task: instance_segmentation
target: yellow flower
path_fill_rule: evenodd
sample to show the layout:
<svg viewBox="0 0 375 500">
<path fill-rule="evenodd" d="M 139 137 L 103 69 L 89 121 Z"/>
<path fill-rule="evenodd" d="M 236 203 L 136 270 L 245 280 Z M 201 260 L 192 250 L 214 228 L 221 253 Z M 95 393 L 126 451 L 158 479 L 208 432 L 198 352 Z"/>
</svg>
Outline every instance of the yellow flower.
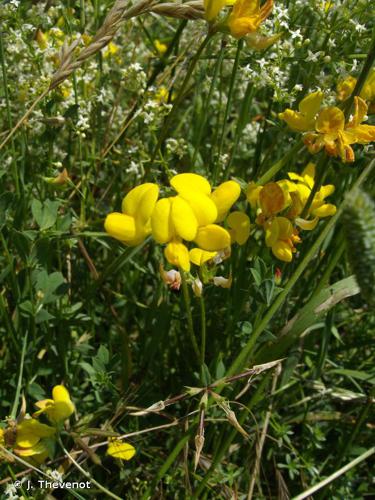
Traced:
<svg viewBox="0 0 375 500">
<path fill-rule="evenodd" d="M 189 255 L 190 261 L 194 264 L 198 266 L 200 266 L 213 259 L 217 254 L 216 250 L 212 252 L 203 250 L 200 248 L 194 248 L 189 251 Z"/>
<path fill-rule="evenodd" d="M 291 262 L 293 254 L 296 250 L 294 244 L 300 242 L 297 231 L 293 227 L 292 223 L 285 217 L 278 216 L 270 219 L 265 223 L 265 241 L 267 246 L 270 247 L 275 257 L 285 262 Z"/>
<path fill-rule="evenodd" d="M 354 113 L 351 119 L 346 124 L 344 114 L 338 107 L 326 107 L 321 110 L 318 115 L 315 124 L 315 132 L 308 133 L 304 135 L 304 142 L 308 149 L 312 153 L 318 153 L 323 147 L 330 156 L 340 156 L 343 162 L 353 162 L 355 158 L 351 144 L 367 144 L 375 140 L 375 126 L 361 124 L 366 115 L 368 107 L 364 100 L 359 97 L 354 97 Z"/>
<path fill-rule="evenodd" d="M 170 264 L 175 265 L 179 267 L 184 271 L 188 272 L 190 271 L 190 267 L 189 252 L 186 246 L 182 242 L 177 240 L 173 240 L 167 245 L 164 251 L 165 257 Z"/>
<path fill-rule="evenodd" d="M 189 173 L 175 175 L 169 182 L 178 194 L 172 197 L 161 199 L 156 204 L 151 217 L 152 234 L 157 243 L 168 244 L 164 252 L 165 256 L 170 264 L 179 266 L 186 271 L 190 270 L 189 251 L 182 241 L 195 241 L 201 249 L 210 252 L 215 252 L 224 248 L 230 244 L 230 234 L 223 228 L 213 223 L 230 209 L 230 205 L 239 197 L 239 186 L 232 181 L 221 186 L 211 194 L 211 186 L 205 178 L 197 174 Z"/>
<path fill-rule="evenodd" d="M 235 211 L 228 215 L 227 221 L 230 228 L 230 232 L 232 243 L 236 242 L 240 245 L 245 244 L 248 239 L 250 235 L 250 220 L 248 216 L 244 213 L 239 211 Z"/>
<path fill-rule="evenodd" d="M 236 202 L 240 195 L 241 191 L 240 185 L 236 182 L 231 180 L 223 183 L 216 188 L 211 195 L 211 200 L 215 203 L 217 210 L 217 214 L 216 223 L 224 220 L 228 212 L 234 203 Z"/>
<path fill-rule="evenodd" d="M 158 185 L 151 183 L 146 183 L 133 188 L 125 197 L 122 204 L 122 213 L 116 212 L 110 213 L 106 218 L 104 225 L 106 232 L 113 237 L 130 246 L 134 246 L 141 243 L 151 231 L 151 225 L 150 223 L 151 215 L 155 207 L 159 192 Z"/>
<path fill-rule="evenodd" d="M 57 424 L 64 421 L 71 416 L 74 411 L 75 407 L 70 398 L 69 392 L 63 385 L 58 385 L 53 388 L 52 393 L 52 399 L 47 399 L 39 401 L 35 405 L 40 409 L 34 413 L 34 416 L 37 416 L 43 413 L 45 413 L 50 421 L 55 424 Z"/>
<path fill-rule="evenodd" d="M 164 43 L 157 39 L 155 39 L 154 42 L 154 46 L 159 55 L 164 55 L 168 48 L 168 46 Z"/>
<path fill-rule="evenodd" d="M 45 50 L 48 46 L 48 37 L 39 27 L 36 32 L 35 39 L 36 40 L 38 45 L 41 50 Z"/>
<path fill-rule="evenodd" d="M 375 69 L 372 69 L 369 74 L 365 82 L 359 95 L 362 99 L 371 103 L 375 101 Z M 339 82 L 336 87 L 338 99 L 341 100 L 346 100 L 352 93 L 354 89 L 357 82 L 356 78 L 352 76 L 349 76 Z"/>
<path fill-rule="evenodd" d="M 205 17 L 207 21 L 212 21 L 219 13 L 225 5 L 229 5 L 233 3 L 234 2 L 229 2 L 229 3 L 225 0 L 204 0 L 204 3 Z"/>
<path fill-rule="evenodd" d="M 240 38 L 248 34 L 256 32 L 262 23 L 271 13 L 273 6 L 273 0 L 266 0 L 264 4 L 260 8 L 260 0 L 237 0 L 234 4 L 233 8 L 228 20 L 228 24 L 231 34 L 236 38 Z"/>
<path fill-rule="evenodd" d="M 0 430 L 0 444 L 7 446 L 12 446 L 16 454 L 25 458 L 32 457 L 36 462 L 41 463 L 48 457 L 48 450 L 42 438 L 48 438 L 53 436 L 56 432 L 54 428 L 44 424 L 33 418 L 25 418 L 13 428 L 2 430 Z M 7 436 L 12 435 L 11 442 L 7 443 Z"/>
<path fill-rule="evenodd" d="M 279 118 L 285 121 L 292 130 L 301 131 L 309 131 L 314 129 L 315 122 L 315 118 L 320 108 L 323 98 L 323 93 L 320 91 L 316 91 L 306 96 L 299 104 L 299 111 L 295 111 L 291 109 L 287 109 L 283 112 L 279 114 Z"/>
<path fill-rule="evenodd" d="M 320 218 L 331 216 L 336 213 L 336 208 L 334 204 L 325 203 L 325 198 L 333 193 L 336 188 L 332 185 L 326 185 L 321 187 L 314 196 L 312 203 L 308 210 L 307 217 L 310 215 L 314 218 L 311 220 L 303 219 L 299 217 L 303 210 L 307 202 L 314 185 L 315 173 L 315 164 L 309 163 L 304 170 L 301 175 L 291 172 L 288 173 L 289 178 L 294 182 L 286 181 L 288 186 L 292 202 L 291 207 L 287 212 L 286 216 L 294 219 L 295 223 L 302 229 L 307 230 L 311 230 L 315 228 Z"/>
<path fill-rule="evenodd" d="M 108 45 L 104 48 L 103 52 L 103 56 L 104 58 L 108 58 L 115 55 L 115 54 L 119 52 L 119 46 L 114 43 L 112 41 L 108 43 Z"/>
<path fill-rule="evenodd" d="M 107 454 L 115 458 L 128 461 L 134 456 L 136 451 L 134 447 L 130 444 L 119 440 L 114 439 L 109 442 L 107 450 Z"/>
</svg>

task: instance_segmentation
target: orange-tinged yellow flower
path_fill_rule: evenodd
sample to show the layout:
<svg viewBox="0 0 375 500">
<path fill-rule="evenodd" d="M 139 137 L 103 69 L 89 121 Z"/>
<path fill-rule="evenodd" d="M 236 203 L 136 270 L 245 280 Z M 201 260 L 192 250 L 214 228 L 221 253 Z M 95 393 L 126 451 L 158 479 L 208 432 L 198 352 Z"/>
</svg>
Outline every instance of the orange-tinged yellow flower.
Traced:
<svg viewBox="0 0 375 500">
<path fill-rule="evenodd" d="M 237 0 L 234 4 L 233 8 L 228 20 L 228 24 L 231 34 L 236 38 L 241 38 L 246 35 L 257 31 L 261 24 L 271 13 L 273 6 L 273 0 L 266 0 L 264 4 L 260 7 L 260 0 Z"/>
<path fill-rule="evenodd" d="M 135 455 L 136 451 L 134 447 L 130 444 L 126 442 L 119 440 L 114 439 L 109 442 L 107 450 L 107 455 L 123 460 L 127 461 L 131 459 Z"/>
<path fill-rule="evenodd" d="M 299 111 L 295 111 L 289 108 L 279 114 L 279 118 L 285 121 L 292 130 L 299 131 L 309 131 L 314 129 L 316 116 L 320 108 L 323 98 L 323 94 L 320 90 L 309 94 L 300 102 L 298 107 Z"/>
<path fill-rule="evenodd" d="M 204 0 L 204 3 L 205 17 L 207 21 L 211 21 L 216 18 L 220 11 L 227 5 L 231 5 L 233 4 L 235 0 Z"/>
<path fill-rule="evenodd" d="M 134 246 L 141 243 L 151 231 L 150 219 L 158 197 L 159 189 L 157 185 L 152 183 L 146 183 L 133 188 L 125 197 L 122 203 L 122 213 L 116 212 L 110 213 L 106 218 L 104 226 L 107 233 L 129 246 Z"/>
<path fill-rule="evenodd" d="M 74 411 L 75 407 L 70 398 L 69 392 L 63 385 L 58 385 L 53 388 L 52 393 L 52 399 L 47 399 L 39 401 L 35 405 L 40 409 L 34 413 L 34 416 L 37 416 L 43 413 L 47 415 L 48 418 L 52 423 L 57 424 L 64 421 L 72 415 Z"/>
<path fill-rule="evenodd" d="M 340 156 L 343 162 L 353 162 L 355 158 L 351 144 L 367 144 L 375 140 L 375 126 L 361 124 L 367 113 L 368 107 L 364 100 L 356 96 L 354 99 L 354 113 L 351 119 L 346 124 L 344 114 L 338 107 L 327 107 L 322 109 L 319 113 L 316 120 L 315 127 L 316 132 L 308 133 L 304 135 L 304 142 L 308 149 L 312 153 L 318 153 L 323 147 L 330 156 Z"/>
<path fill-rule="evenodd" d="M 291 221 L 285 217 L 278 216 L 270 219 L 265 223 L 265 241 L 267 246 L 270 247 L 274 255 L 280 260 L 291 263 L 293 254 L 296 250 L 294 244 L 300 242 L 297 231 L 293 227 Z"/>
<path fill-rule="evenodd" d="M 315 164 L 309 163 L 300 176 L 292 171 L 287 173 L 292 182 L 286 180 L 291 199 L 291 206 L 286 215 L 287 217 L 291 218 L 295 221 L 296 225 L 305 230 L 311 230 L 315 228 L 320 218 L 331 216 L 336 213 L 336 206 L 325 202 L 325 198 L 332 194 L 335 189 L 334 185 L 328 185 L 322 186 L 315 194 L 305 219 L 300 217 L 312 191 L 315 181 Z M 310 215 L 314 219 L 307 219 Z"/>
<path fill-rule="evenodd" d="M 339 82 L 336 87 L 338 99 L 341 100 L 346 100 L 352 93 L 354 89 L 358 79 L 350 75 Z M 362 99 L 371 103 L 375 102 L 375 69 L 372 69 L 369 74 L 365 82 L 359 95 Z"/>
</svg>

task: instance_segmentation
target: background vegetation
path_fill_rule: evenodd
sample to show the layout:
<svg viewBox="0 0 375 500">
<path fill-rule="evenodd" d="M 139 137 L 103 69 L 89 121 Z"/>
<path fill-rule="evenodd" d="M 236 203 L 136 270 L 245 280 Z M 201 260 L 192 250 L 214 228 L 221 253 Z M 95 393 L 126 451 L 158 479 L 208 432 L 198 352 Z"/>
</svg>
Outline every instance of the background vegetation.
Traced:
<svg viewBox="0 0 375 500">
<path fill-rule="evenodd" d="M 202 300 L 191 293 L 188 312 L 182 291 L 173 291 L 161 280 L 159 268 L 164 259 L 161 247 L 149 241 L 130 249 L 103 233 L 103 220 L 109 212 L 120 209 L 122 197 L 141 181 L 165 184 L 174 172 L 195 172 L 206 176 L 213 185 L 232 177 L 242 182 L 285 178 L 287 171 L 301 172 L 312 157 L 277 115 L 287 107 L 294 107 L 310 90 L 323 89 L 328 103 L 335 101 L 337 81 L 350 74 L 358 78 L 372 49 L 371 2 L 366 0 L 327 2 L 278 0 L 262 29 L 264 34 L 282 33 L 279 42 L 260 52 L 223 32 L 207 38 L 207 23 L 202 19 L 176 19 L 152 11 L 122 22 L 111 43 L 83 61 L 67 79 L 47 93 L 63 44 L 82 36 L 81 48 L 90 44 L 113 4 L 108 0 L 0 2 L 1 34 L 0 143 L 41 93 L 45 95 L 0 152 L 0 374 L 1 419 L 17 418 L 24 394 L 30 414 L 35 401 L 47 397 L 55 384 L 66 384 L 77 409 L 63 438 L 67 450 L 78 450 L 79 465 L 117 498 L 292 498 L 336 472 L 336 481 L 318 491 L 315 498 L 358 499 L 375 495 L 368 454 L 373 453 L 372 390 L 375 380 L 373 339 L 375 326 L 373 282 L 362 284 L 374 272 L 373 154 L 369 146 L 355 148 L 355 164 L 343 164 L 339 158 L 322 157 L 328 181 L 337 187 L 332 202 L 339 207 L 338 214 L 306 234 L 292 263 L 278 262 L 263 242 L 263 235 L 255 227 L 246 245 L 234 249 L 231 257 L 214 272 L 234 279 L 230 290 L 205 284 Z M 130 462 L 115 460 L 94 444 L 106 441 L 111 432 L 126 435 L 138 452 Z M 36 479 L 39 475 L 18 462 L 0 462 L 0 483 L 4 488 L 4 498 L 16 498 L 8 486 L 16 476 Z M 191 312 L 196 333 L 207 330 L 206 367 L 200 372 L 187 332 L 187 316 Z M 57 445 L 42 470 L 58 470 L 68 480 L 85 480 L 83 473 L 68 461 Z M 282 358 L 283 362 L 222 385 L 218 380 Z M 370 195 L 364 206 L 344 196 L 360 183 Z M 74 491 L 76 498 L 101 498 L 104 494 L 95 489 Z M 22 498 L 46 498 L 46 491 L 24 492 Z M 341 475 L 340 468 L 360 456 L 359 463 Z M 70 496 L 67 489 L 48 492 L 58 499 Z M 185 389 L 210 387 L 206 408 L 204 392 Z M 342 217 L 345 202 L 353 210 Z M 154 411 L 142 411 L 160 401 Z M 200 457 L 193 454 L 202 443 Z M 238 206 L 245 209 L 244 196 Z"/>
</svg>

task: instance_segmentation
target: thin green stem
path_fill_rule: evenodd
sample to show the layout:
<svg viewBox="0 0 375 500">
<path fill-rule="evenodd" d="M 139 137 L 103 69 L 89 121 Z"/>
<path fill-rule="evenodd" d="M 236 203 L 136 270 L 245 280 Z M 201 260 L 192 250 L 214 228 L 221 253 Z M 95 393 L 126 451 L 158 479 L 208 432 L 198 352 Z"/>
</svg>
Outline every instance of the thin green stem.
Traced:
<svg viewBox="0 0 375 500">
<path fill-rule="evenodd" d="M 205 362 L 206 342 L 206 313 L 205 302 L 203 294 L 203 292 L 200 298 L 199 297 L 200 302 L 201 316 L 201 353 L 200 351 L 201 357 L 200 356 L 201 361 L 201 366 L 203 366 Z"/>
<path fill-rule="evenodd" d="M 303 145 L 301 140 L 298 140 L 289 152 L 287 153 L 279 160 L 268 169 L 260 178 L 257 182 L 260 186 L 268 182 L 291 160 L 294 160 L 298 153 L 301 149 Z"/>
<path fill-rule="evenodd" d="M 187 320 L 187 325 L 188 331 L 193 348 L 198 361 L 199 362 L 201 358 L 197 341 L 194 330 L 193 322 L 191 305 L 190 296 L 187 283 L 185 271 L 181 270 L 180 272 L 181 276 L 181 281 L 184 301 L 185 305 Z"/>
<path fill-rule="evenodd" d="M 304 499 L 312 496 L 312 494 L 318 491 L 332 482 L 342 475 L 344 474 L 354 467 L 368 458 L 375 453 L 375 447 L 373 447 L 368 450 L 355 459 L 350 462 L 314 486 L 306 490 L 302 493 L 292 498 L 292 500 L 304 500 Z"/>
<path fill-rule="evenodd" d="M 232 101 L 234 86 L 239 65 L 239 61 L 241 52 L 243 45 L 243 39 L 240 39 L 238 42 L 236 55 L 232 70 L 229 90 L 228 93 L 227 100 L 222 128 L 218 150 L 217 159 L 215 163 L 215 167 L 213 173 L 213 183 L 215 183 L 217 179 L 218 171 L 218 166 L 220 163 L 220 158 L 223 146 L 225 134 L 226 126 L 229 114 L 231 109 Z"/>
<path fill-rule="evenodd" d="M 19 371 L 19 375 L 18 378 L 16 391 L 12 408 L 11 413 L 11 418 L 14 419 L 16 418 L 17 411 L 19 399 L 20 396 L 22 383 L 23 375 L 24 364 L 28 338 L 28 332 L 26 332 L 24 336 L 23 341 L 21 356 Z"/>
<path fill-rule="evenodd" d="M 60 445 L 64 453 L 75 466 L 85 477 L 89 479 L 90 482 L 94 484 L 97 488 L 108 496 L 116 500 L 123 500 L 118 496 L 114 494 L 98 482 L 85 470 L 78 463 L 67 450 L 64 446 L 61 440 L 60 436 L 59 435 L 58 440 Z"/>
</svg>

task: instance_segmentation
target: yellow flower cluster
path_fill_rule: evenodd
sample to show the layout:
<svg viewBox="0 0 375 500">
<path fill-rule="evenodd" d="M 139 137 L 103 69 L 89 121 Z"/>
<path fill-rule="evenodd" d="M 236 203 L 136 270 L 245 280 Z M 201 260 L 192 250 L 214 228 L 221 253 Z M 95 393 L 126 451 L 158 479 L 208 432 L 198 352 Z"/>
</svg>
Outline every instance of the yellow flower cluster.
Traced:
<svg viewBox="0 0 375 500">
<path fill-rule="evenodd" d="M 334 185 L 323 185 L 315 194 L 306 214 L 302 216 L 311 192 L 314 187 L 315 164 L 309 163 L 300 176 L 292 172 L 288 172 L 289 179 L 284 179 L 277 182 L 271 182 L 261 186 L 251 182 L 248 187 L 247 198 L 250 204 L 257 214 L 256 223 L 264 228 L 266 244 L 277 258 L 285 262 L 291 262 L 293 255 L 296 251 L 295 244 L 302 242 L 299 235 L 300 230 L 311 230 L 315 228 L 320 218 L 334 215 L 337 208 L 333 205 L 325 202 L 325 198 L 334 192 Z"/>
<path fill-rule="evenodd" d="M 41 400 L 35 403 L 38 409 L 31 418 L 23 415 L 17 419 L 17 422 L 13 422 L 5 429 L 0 428 L 0 446 L 10 449 L 17 455 L 33 462 L 40 464 L 44 462 L 48 456 L 48 450 L 46 439 L 55 436 L 59 426 L 72 415 L 75 410 L 74 404 L 72 402 L 68 391 L 63 385 L 56 385 L 52 391 L 52 399 Z M 129 460 L 135 455 L 135 448 L 130 444 L 114 438 L 110 440 L 107 450 L 107 454 L 120 459 Z M 45 415 L 53 426 L 42 423 L 36 418 L 43 414 Z"/>
<path fill-rule="evenodd" d="M 363 86 L 359 96 L 368 103 L 369 107 L 369 112 L 371 113 L 375 112 L 375 69 L 372 69 L 369 74 Z M 357 83 L 357 78 L 352 76 L 348 76 L 337 84 L 336 91 L 337 89 L 337 96 L 340 101 L 344 101 L 349 98 L 353 91 Z"/>
<path fill-rule="evenodd" d="M 273 0 L 266 0 L 261 7 L 260 0 L 204 0 L 205 16 L 208 22 L 213 22 L 223 8 L 227 6 L 232 7 L 230 14 L 220 26 L 228 30 L 233 37 L 239 39 L 245 37 L 249 46 L 259 50 L 263 50 L 271 45 L 280 38 L 280 34 L 274 35 L 270 37 L 263 36 L 258 33 L 261 23 L 267 19 L 272 12 L 273 4 Z"/>
<path fill-rule="evenodd" d="M 327 154 L 331 156 L 339 156 L 343 162 L 353 162 L 355 158 L 351 144 L 367 144 L 375 140 L 375 126 L 361 124 L 366 118 L 368 107 L 366 103 L 361 97 L 356 96 L 354 99 L 354 113 L 347 122 L 344 113 L 340 108 L 333 106 L 321 107 L 323 96 L 321 90 L 308 95 L 300 102 L 298 112 L 288 108 L 283 112 L 279 114 L 279 118 L 285 121 L 291 129 L 298 131 L 304 132 L 303 140 L 310 153 L 315 154 L 324 148 Z"/>
<path fill-rule="evenodd" d="M 106 231 L 113 237 L 130 246 L 139 245 L 150 233 L 157 243 L 166 245 L 164 253 L 168 262 L 188 272 L 192 263 L 199 266 L 215 258 L 218 252 L 226 250 L 233 243 L 244 244 L 250 235 L 250 221 L 247 215 L 238 211 L 227 214 L 240 195 L 241 190 L 238 183 L 231 180 L 223 183 L 213 191 L 209 182 L 202 176 L 192 173 L 184 173 L 171 177 L 170 184 L 176 194 L 159 200 L 159 186 L 152 183 L 146 183 L 132 189 L 125 197 L 122 204 L 122 213 L 114 212 L 107 215 L 104 226 Z M 189 250 L 187 245 L 190 241 L 194 246 Z M 219 224 L 225 221 L 228 229 Z"/>
<path fill-rule="evenodd" d="M 0 445 L 7 447 L 11 447 L 16 455 L 26 458 L 32 458 L 36 463 L 41 463 L 48 457 L 48 449 L 43 438 L 50 438 L 56 434 L 56 427 L 61 423 L 71 416 L 74 411 L 74 406 L 70 398 L 69 392 L 63 385 L 58 385 L 53 388 L 52 395 L 52 399 L 40 400 L 35 405 L 40 409 L 34 413 L 33 417 L 22 417 L 19 422 L 13 424 L 8 428 L 4 429 L 0 429 Z M 53 427 L 39 422 L 36 417 L 42 414 L 43 412 L 53 425 Z"/>
</svg>

